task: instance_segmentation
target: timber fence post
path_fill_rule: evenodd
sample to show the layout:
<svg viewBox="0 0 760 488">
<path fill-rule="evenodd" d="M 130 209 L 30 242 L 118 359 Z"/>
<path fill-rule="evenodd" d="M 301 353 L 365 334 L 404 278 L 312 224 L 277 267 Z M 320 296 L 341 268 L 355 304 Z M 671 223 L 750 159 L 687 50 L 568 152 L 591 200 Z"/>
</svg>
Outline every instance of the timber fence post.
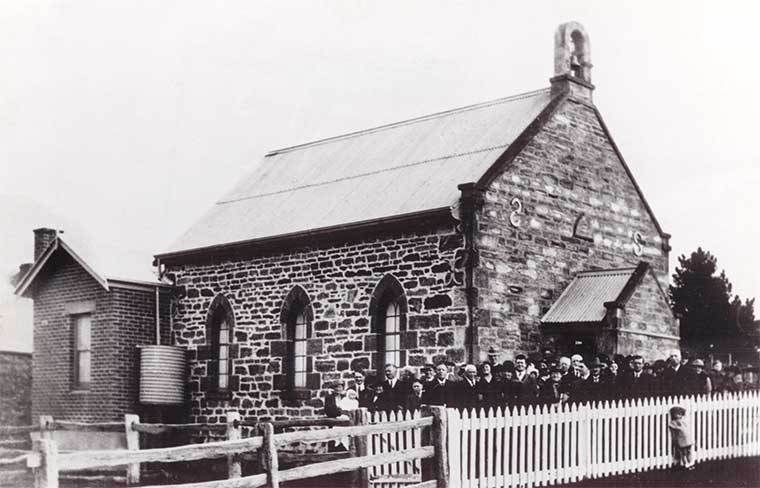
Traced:
<svg viewBox="0 0 760 488">
<path fill-rule="evenodd" d="M 362 457 L 368 455 L 367 435 L 358 435 L 356 436 L 351 436 L 351 455 L 354 457 Z M 369 484 L 368 468 L 361 468 L 353 471 L 352 486 L 360 488 L 368 488 Z M 353 426 L 367 425 L 368 421 L 368 412 L 366 408 L 360 408 L 349 412 Z"/>
<path fill-rule="evenodd" d="M 237 440 L 241 439 L 242 435 L 240 421 L 240 414 L 236 411 L 227 412 L 227 440 Z M 231 455 L 227 457 L 228 467 L 228 478 L 240 478 L 242 474 L 240 458 L 236 455 Z"/>
<path fill-rule="evenodd" d="M 140 449 L 139 436 L 140 436 L 139 432 L 133 429 L 133 424 L 139 423 L 140 419 L 138 415 L 132 414 L 125 414 L 125 429 L 127 450 L 135 451 Z M 132 463 L 127 466 L 126 477 L 126 481 L 127 485 L 140 484 L 140 473 L 141 467 L 140 463 Z"/>
<path fill-rule="evenodd" d="M 34 488 L 58 488 L 59 484 L 58 477 L 57 446 L 54 440 L 50 439 L 43 438 L 33 441 L 33 450 L 38 453 L 40 462 L 39 466 L 34 469 Z"/>
<path fill-rule="evenodd" d="M 264 467 L 267 472 L 268 483 L 270 488 L 279 488 L 279 465 L 277 451 L 277 447 L 274 438 L 274 426 L 270 423 L 266 423 L 262 425 L 263 429 L 263 455 Z"/>
<path fill-rule="evenodd" d="M 429 436 L 425 436 L 430 440 L 430 444 L 434 447 L 434 458 L 423 460 L 423 467 L 422 472 L 424 481 L 433 479 L 437 481 L 437 488 L 449 488 L 450 484 L 449 479 L 449 474 L 447 434 L 447 413 L 445 407 L 437 406 L 423 406 L 422 413 L 423 416 L 432 416 L 433 420 Z"/>
</svg>

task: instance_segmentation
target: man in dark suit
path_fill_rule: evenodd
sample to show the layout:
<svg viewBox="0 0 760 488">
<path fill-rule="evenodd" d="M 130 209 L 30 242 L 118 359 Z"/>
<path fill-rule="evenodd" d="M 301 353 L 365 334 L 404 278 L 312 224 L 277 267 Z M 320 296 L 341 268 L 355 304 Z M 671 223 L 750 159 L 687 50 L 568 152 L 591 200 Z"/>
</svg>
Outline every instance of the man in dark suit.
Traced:
<svg viewBox="0 0 760 488">
<path fill-rule="evenodd" d="M 538 393 L 538 389 L 537 374 L 533 375 L 530 371 L 527 371 L 527 356 L 520 354 L 515 357 L 515 379 L 520 385 L 518 397 L 518 405 L 529 405 L 533 404 L 537 401 Z"/>
<path fill-rule="evenodd" d="M 431 386 L 423 392 L 423 403 L 431 405 L 444 406 L 454 406 L 456 394 L 456 383 L 449 379 L 448 366 L 444 363 L 439 363 L 435 368 L 435 378 Z"/>
<path fill-rule="evenodd" d="M 675 349 L 670 352 L 666 367 L 663 371 L 660 380 L 660 384 L 661 394 L 666 395 L 682 395 L 687 394 L 688 386 L 693 383 L 691 376 L 691 371 L 686 367 L 682 366 L 680 350 Z"/>
<path fill-rule="evenodd" d="M 408 382 L 399 378 L 396 366 L 391 364 L 387 364 L 384 369 L 385 379 L 383 382 L 384 390 L 388 395 L 391 402 L 396 410 L 399 410 L 404 408 L 406 397 L 411 391 L 411 387 Z"/>
<path fill-rule="evenodd" d="M 478 399 L 477 376 L 477 368 L 472 364 L 467 364 L 464 368 L 463 379 L 457 383 L 458 386 L 455 401 L 455 407 L 462 409 L 468 409 L 477 408 L 479 405 Z"/>
<path fill-rule="evenodd" d="M 358 397 L 359 407 L 369 408 L 374 392 L 366 383 L 366 377 L 362 371 L 354 371 L 354 384 L 353 388 L 356 392 Z"/>
<path fill-rule="evenodd" d="M 611 384 L 607 377 L 601 374 L 602 370 L 602 364 L 598 358 L 593 358 L 588 365 L 590 369 L 590 375 L 579 384 L 577 400 L 590 403 L 594 402 L 598 402 L 610 399 L 612 398 Z"/>
<path fill-rule="evenodd" d="M 416 379 L 412 381 L 412 393 L 408 394 L 405 401 L 405 410 L 412 412 L 419 410 L 423 403 L 423 385 L 422 380 Z"/>
<path fill-rule="evenodd" d="M 644 359 L 639 355 L 634 355 L 631 359 L 630 363 L 632 369 L 624 372 L 620 377 L 617 392 L 619 398 L 641 398 L 655 395 L 655 378 L 644 371 Z"/>
</svg>

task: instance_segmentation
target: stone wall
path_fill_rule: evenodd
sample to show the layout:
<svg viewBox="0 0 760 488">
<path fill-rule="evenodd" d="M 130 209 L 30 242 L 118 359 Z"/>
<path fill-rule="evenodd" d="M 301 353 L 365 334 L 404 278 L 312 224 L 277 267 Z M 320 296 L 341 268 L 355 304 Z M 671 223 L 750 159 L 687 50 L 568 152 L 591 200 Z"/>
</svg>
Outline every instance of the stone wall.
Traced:
<svg viewBox="0 0 760 488">
<path fill-rule="evenodd" d="M 561 104 L 551 118 L 510 164 L 488 185 L 484 203 L 478 214 L 478 232 L 476 240 L 480 255 L 480 266 L 476 272 L 479 308 L 476 320 L 481 360 L 493 346 L 501 360 L 511 358 L 515 353 L 535 351 L 547 340 L 541 334 L 540 319 L 576 274 L 583 270 L 634 267 L 642 260 L 648 261 L 663 283 L 667 283 L 668 257 L 662 238 L 591 106 L 569 99 Z M 634 254 L 634 231 L 642 235 L 641 256 Z M 659 324 L 650 327 L 669 328 L 673 319 L 669 325 Z"/>
<path fill-rule="evenodd" d="M 32 357 L 30 353 L 0 351 L 0 425 L 31 425 L 31 399 L 32 377 Z"/>
<path fill-rule="evenodd" d="M 631 354 L 640 354 L 648 361 L 654 361 L 658 359 L 666 359 L 668 349 L 679 348 L 679 340 L 672 337 L 679 335 L 678 327 L 673 319 L 672 312 L 668 304 L 668 300 L 664 290 L 651 273 L 647 273 L 626 304 L 623 327 L 627 332 L 620 331 L 618 353 L 626 355 Z"/>
<path fill-rule="evenodd" d="M 373 360 L 377 350 L 377 336 L 370 331 L 371 320 L 369 306 L 375 288 L 386 275 L 395 276 L 402 286 L 408 304 L 407 329 L 401 336 L 401 347 L 406 351 L 407 365 L 415 368 L 431 361 L 445 360 L 459 363 L 464 361 L 467 318 L 462 274 L 463 238 L 456 230 L 452 218 L 451 223 L 419 228 L 413 231 L 364 238 L 346 242 L 244 256 L 215 263 L 169 266 L 168 271 L 184 291 L 174 323 L 176 344 L 188 346 L 191 372 L 192 416 L 197 421 L 219 422 L 227 407 L 238 408 L 250 420 L 321 414 L 326 384 L 340 378 L 350 378 L 352 370 L 367 370 L 372 373 L 382 361 Z M 284 299 L 295 286 L 301 286 L 310 299 L 313 312 L 312 333 L 308 346 L 311 368 L 308 375 L 308 398 L 291 400 L 279 379 L 284 372 L 283 360 L 281 311 Z M 212 300 L 221 293 L 230 301 L 234 315 L 233 375 L 230 399 L 212 399 L 207 393 L 208 358 L 206 352 L 206 318 Z"/>
</svg>

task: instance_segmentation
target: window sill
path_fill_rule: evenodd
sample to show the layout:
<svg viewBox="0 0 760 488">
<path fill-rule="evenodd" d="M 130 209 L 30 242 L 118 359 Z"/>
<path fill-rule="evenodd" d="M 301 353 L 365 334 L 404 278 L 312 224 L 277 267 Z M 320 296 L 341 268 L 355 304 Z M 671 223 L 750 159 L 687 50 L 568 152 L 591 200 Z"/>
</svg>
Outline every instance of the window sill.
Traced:
<svg viewBox="0 0 760 488">
<path fill-rule="evenodd" d="M 69 394 L 75 395 L 79 395 L 88 394 L 91 392 L 90 389 L 85 389 L 79 388 L 81 389 L 73 389 L 69 391 Z"/>
</svg>

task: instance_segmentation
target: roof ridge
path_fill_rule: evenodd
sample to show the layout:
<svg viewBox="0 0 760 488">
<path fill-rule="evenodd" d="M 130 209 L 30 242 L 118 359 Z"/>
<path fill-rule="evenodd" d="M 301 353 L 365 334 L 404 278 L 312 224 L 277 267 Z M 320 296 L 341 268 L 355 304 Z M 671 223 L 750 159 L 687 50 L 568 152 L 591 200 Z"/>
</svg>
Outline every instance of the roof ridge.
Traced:
<svg viewBox="0 0 760 488">
<path fill-rule="evenodd" d="M 630 273 L 636 270 L 636 267 L 625 267 L 623 268 L 615 268 L 596 270 L 588 270 L 579 272 L 576 276 L 578 277 L 583 276 L 587 276 L 595 274 L 614 274 L 618 273 L 622 274 L 626 273 Z"/>
<path fill-rule="evenodd" d="M 469 105 L 399 121 L 370 128 L 312 141 L 269 151 L 264 155 L 267 157 L 315 146 L 338 140 L 346 139 L 405 125 L 408 125 L 452 114 L 510 102 L 535 96 L 544 93 L 549 92 L 551 88 L 544 88 L 532 91 Z"/>
<path fill-rule="evenodd" d="M 241 201 L 295 191 L 344 181 L 394 171 L 405 168 L 451 159 L 482 153 L 504 148 L 508 146 L 508 144 L 501 145 L 483 148 L 476 150 L 453 154 L 414 162 L 381 169 L 328 180 L 286 188 L 279 190 L 256 194 L 241 196 L 241 197 L 217 201 L 215 205 L 234 203 Z"/>
</svg>

